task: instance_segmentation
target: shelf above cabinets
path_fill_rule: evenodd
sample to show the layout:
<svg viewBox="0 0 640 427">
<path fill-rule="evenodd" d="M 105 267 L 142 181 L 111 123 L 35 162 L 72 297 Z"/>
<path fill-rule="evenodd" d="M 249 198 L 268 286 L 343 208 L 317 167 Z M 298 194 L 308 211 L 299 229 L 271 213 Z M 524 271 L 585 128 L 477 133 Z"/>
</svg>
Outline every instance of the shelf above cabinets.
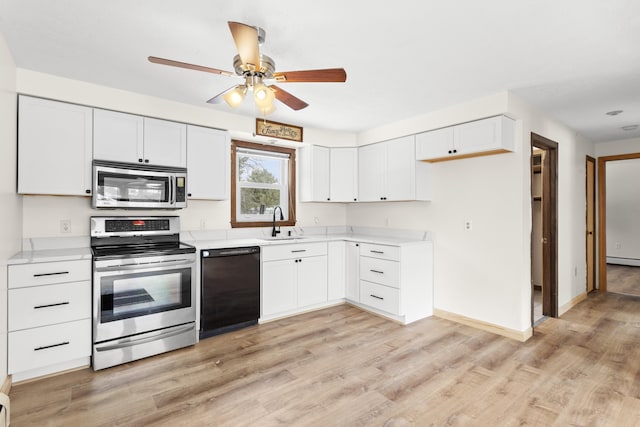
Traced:
<svg viewBox="0 0 640 427">
<path fill-rule="evenodd" d="M 497 116 L 425 132 L 416 135 L 416 159 L 428 162 L 436 162 L 503 153 L 514 151 L 515 147 L 515 121 L 505 116 Z"/>
</svg>

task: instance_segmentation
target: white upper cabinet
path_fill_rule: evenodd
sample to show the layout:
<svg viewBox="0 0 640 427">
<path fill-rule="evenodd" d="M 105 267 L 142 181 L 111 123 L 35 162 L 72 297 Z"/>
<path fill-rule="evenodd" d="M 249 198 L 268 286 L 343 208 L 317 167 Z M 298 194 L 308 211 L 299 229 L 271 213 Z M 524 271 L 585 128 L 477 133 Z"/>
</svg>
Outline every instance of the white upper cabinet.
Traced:
<svg viewBox="0 0 640 427">
<path fill-rule="evenodd" d="M 513 151 L 515 146 L 515 121 L 505 116 L 498 116 L 426 132 L 416 135 L 416 159 L 433 162 L 488 155 Z"/>
<path fill-rule="evenodd" d="M 142 116 L 100 109 L 94 109 L 94 138 L 93 142 L 94 150 L 94 159 L 133 163 L 142 163 L 144 159 L 144 121 Z"/>
<path fill-rule="evenodd" d="M 386 171 L 386 147 L 384 143 L 378 143 L 359 147 L 358 152 L 358 195 L 359 201 L 377 201 L 384 200 Z"/>
<path fill-rule="evenodd" d="M 144 117 L 144 162 L 149 164 L 168 166 L 183 167 L 187 167 L 187 153 L 186 124 L 169 121 Z"/>
<path fill-rule="evenodd" d="M 220 130 L 196 126 L 187 125 L 187 166 L 188 176 L 187 185 L 188 197 L 192 199 L 225 200 L 229 198 L 230 190 L 230 137 L 228 132 Z"/>
<path fill-rule="evenodd" d="M 177 167 L 186 167 L 187 160 L 186 139 L 186 124 L 123 113 L 98 109 L 94 109 L 94 137 L 93 146 L 95 159 L 132 163 L 141 163 Z"/>
<path fill-rule="evenodd" d="M 358 197 L 360 201 L 389 201 L 412 200 L 430 200 L 431 195 L 430 166 L 423 163 L 416 162 L 414 136 L 412 135 L 383 142 L 359 147 L 358 158 L 358 184 L 359 192 Z"/>
<path fill-rule="evenodd" d="M 327 147 L 313 145 L 299 149 L 299 158 L 300 196 L 300 200 L 304 202 L 315 201 L 331 201 L 330 190 L 330 149 Z"/>
<path fill-rule="evenodd" d="M 20 95 L 19 100 L 18 127 L 18 193 L 25 194 L 80 195 L 87 196 L 91 194 L 92 124 L 92 108 Z"/>
<path fill-rule="evenodd" d="M 334 202 L 354 202 L 358 200 L 358 149 L 355 147 L 346 147 L 342 148 L 330 148 L 330 198 Z"/>
</svg>

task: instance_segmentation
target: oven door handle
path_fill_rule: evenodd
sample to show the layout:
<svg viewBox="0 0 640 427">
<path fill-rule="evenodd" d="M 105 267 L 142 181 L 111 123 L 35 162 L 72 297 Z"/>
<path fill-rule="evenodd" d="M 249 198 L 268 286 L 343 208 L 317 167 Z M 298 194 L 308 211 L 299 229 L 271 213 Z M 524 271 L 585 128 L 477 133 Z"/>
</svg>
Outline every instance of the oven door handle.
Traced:
<svg viewBox="0 0 640 427">
<path fill-rule="evenodd" d="M 141 338 L 126 338 L 118 340 L 112 344 L 95 344 L 95 350 L 99 352 L 125 348 L 149 342 L 155 341 L 188 332 L 193 330 L 195 334 L 195 324 L 189 324 L 185 326 L 179 326 L 151 333 L 147 333 Z"/>
<path fill-rule="evenodd" d="M 101 267 L 95 266 L 95 272 L 121 271 L 126 270 L 141 270 L 160 267 L 169 267 L 185 265 L 186 266 L 192 266 L 194 262 L 193 260 L 185 259 L 178 259 L 180 260 L 166 261 L 160 261 L 148 263 L 124 264 L 113 265 Z"/>
</svg>

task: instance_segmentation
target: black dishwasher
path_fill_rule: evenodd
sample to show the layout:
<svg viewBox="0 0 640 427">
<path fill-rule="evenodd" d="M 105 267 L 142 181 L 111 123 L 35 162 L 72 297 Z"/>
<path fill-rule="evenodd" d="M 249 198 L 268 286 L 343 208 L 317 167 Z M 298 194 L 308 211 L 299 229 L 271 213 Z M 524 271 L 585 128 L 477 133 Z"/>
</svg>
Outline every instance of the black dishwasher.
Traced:
<svg viewBox="0 0 640 427">
<path fill-rule="evenodd" d="M 201 282 L 200 339 L 205 338 L 256 324 L 260 314 L 260 247 L 244 247 L 238 248 L 201 250 Z"/>
</svg>

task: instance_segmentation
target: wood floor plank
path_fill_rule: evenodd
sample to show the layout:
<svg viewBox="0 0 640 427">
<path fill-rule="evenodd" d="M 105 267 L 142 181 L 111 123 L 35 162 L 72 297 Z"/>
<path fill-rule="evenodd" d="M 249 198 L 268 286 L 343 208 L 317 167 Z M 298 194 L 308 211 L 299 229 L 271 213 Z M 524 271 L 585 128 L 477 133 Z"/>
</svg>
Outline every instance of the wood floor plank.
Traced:
<svg viewBox="0 0 640 427">
<path fill-rule="evenodd" d="M 378 426 L 437 425 L 460 426 L 573 425 L 640 426 L 640 298 L 613 294 L 593 294 L 559 319 L 549 319 L 540 324 L 534 337 L 522 343 L 442 319 L 428 318 L 405 327 L 345 304 L 240 330 L 204 340 L 192 347 L 96 372 L 87 369 L 12 386 L 12 426 L 280 426 Z"/>
</svg>

